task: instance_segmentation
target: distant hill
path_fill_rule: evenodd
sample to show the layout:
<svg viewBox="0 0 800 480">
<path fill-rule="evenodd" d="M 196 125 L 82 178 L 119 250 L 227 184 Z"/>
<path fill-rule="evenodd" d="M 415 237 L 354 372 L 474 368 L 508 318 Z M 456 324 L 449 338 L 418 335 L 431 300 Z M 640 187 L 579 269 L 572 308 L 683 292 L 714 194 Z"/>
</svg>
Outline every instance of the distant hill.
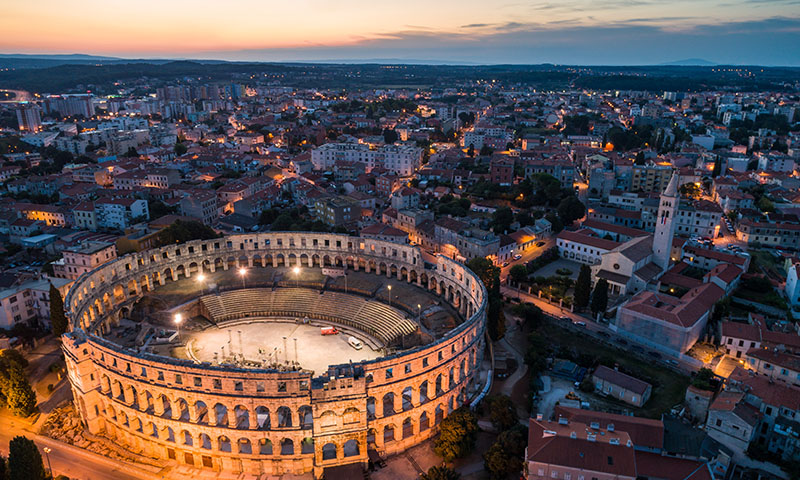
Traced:
<svg viewBox="0 0 800 480">
<path fill-rule="evenodd" d="M 664 66 L 714 66 L 718 64 L 704 59 L 696 58 L 688 58 L 690 59 L 676 60 L 678 61 L 667 62 L 658 64 Z"/>
<path fill-rule="evenodd" d="M 142 63 L 161 64 L 175 60 L 146 59 L 127 59 L 116 57 L 97 56 L 82 54 L 56 54 L 52 55 L 24 54 L 0 54 L 0 68 L 23 69 L 33 69 L 46 68 L 64 65 L 86 65 L 107 64 L 134 63 Z"/>
</svg>

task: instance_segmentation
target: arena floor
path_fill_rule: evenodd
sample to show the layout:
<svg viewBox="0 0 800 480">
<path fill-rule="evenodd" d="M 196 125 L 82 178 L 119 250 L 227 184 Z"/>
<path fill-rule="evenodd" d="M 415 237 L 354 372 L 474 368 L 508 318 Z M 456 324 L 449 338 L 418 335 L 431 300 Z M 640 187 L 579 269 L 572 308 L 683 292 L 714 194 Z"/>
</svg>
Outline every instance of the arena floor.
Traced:
<svg viewBox="0 0 800 480">
<path fill-rule="evenodd" d="M 255 320 L 251 323 L 219 328 L 212 327 L 202 331 L 183 334 L 183 341 L 191 351 L 189 356 L 204 362 L 220 361 L 223 355 L 228 358 L 232 350 L 239 357 L 243 350 L 245 361 L 264 362 L 285 364 L 287 358 L 283 337 L 285 337 L 289 363 L 295 361 L 295 342 L 297 359 L 301 368 L 313 370 L 317 376 L 326 371 L 329 365 L 342 364 L 374 359 L 381 356 L 381 352 L 372 350 L 365 342 L 361 350 L 356 350 L 348 344 L 349 335 L 342 333 L 324 336 L 320 332 L 320 327 L 264 320 Z"/>
</svg>

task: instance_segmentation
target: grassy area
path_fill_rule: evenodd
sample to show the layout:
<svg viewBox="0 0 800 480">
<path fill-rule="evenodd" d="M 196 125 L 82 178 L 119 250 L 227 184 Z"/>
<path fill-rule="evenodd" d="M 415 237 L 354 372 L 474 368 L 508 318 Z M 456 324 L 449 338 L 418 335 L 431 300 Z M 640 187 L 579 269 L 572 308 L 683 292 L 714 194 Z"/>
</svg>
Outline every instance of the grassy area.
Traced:
<svg viewBox="0 0 800 480">
<path fill-rule="evenodd" d="M 759 250 L 755 251 L 750 251 L 751 257 L 750 271 L 753 273 L 766 273 L 772 278 L 783 279 L 785 275 L 782 262 L 773 254 L 774 250 Z"/>
<path fill-rule="evenodd" d="M 619 364 L 621 370 L 653 385 L 653 391 L 650 399 L 644 407 L 635 411 L 636 415 L 651 418 L 660 418 L 662 413 L 669 411 L 672 407 L 683 402 L 686 389 L 690 382 L 690 378 L 663 366 L 633 355 L 622 349 L 599 342 L 594 338 L 584 334 L 567 330 L 551 323 L 546 323 L 539 328 L 540 333 L 551 342 L 555 351 L 565 348 L 571 350 L 578 355 L 587 355 L 604 364 L 611 362 Z"/>
</svg>

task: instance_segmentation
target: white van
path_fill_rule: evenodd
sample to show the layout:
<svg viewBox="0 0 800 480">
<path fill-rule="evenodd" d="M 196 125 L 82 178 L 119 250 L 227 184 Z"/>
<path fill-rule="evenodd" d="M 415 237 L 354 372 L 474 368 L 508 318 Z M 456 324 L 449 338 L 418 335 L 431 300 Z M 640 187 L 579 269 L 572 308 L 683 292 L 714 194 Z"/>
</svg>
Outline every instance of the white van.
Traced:
<svg viewBox="0 0 800 480">
<path fill-rule="evenodd" d="M 362 350 L 363 346 L 362 342 L 358 339 L 352 336 L 348 337 L 348 342 L 351 347 L 357 350 Z"/>
</svg>

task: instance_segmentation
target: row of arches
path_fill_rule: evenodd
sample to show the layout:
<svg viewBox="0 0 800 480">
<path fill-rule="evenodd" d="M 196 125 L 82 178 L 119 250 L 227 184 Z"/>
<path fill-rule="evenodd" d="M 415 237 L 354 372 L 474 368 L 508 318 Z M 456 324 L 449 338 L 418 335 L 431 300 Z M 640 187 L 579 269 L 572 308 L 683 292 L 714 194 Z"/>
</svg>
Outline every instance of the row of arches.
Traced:
<svg viewBox="0 0 800 480">
<path fill-rule="evenodd" d="M 200 399 L 190 402 L 179 396 L 172 399 L 162 393 L 153 394 L 147 390 L 132 384 L 124 384 L 118 379 L 111 379 L 104 373 L 101 377 L 101 393 L 138 411 L 156 417 L 201 425 L 243 430 L 301 429 L 308 430 L 313 428 L 313 413 L 310 405 L 303 405 L 294 410 L 287 406 L 280 406 L 272 411 L 266 406 L 247 407 L 241 404 L 230 406 L 220 401 L 211 405 Z"/>
</svg>

